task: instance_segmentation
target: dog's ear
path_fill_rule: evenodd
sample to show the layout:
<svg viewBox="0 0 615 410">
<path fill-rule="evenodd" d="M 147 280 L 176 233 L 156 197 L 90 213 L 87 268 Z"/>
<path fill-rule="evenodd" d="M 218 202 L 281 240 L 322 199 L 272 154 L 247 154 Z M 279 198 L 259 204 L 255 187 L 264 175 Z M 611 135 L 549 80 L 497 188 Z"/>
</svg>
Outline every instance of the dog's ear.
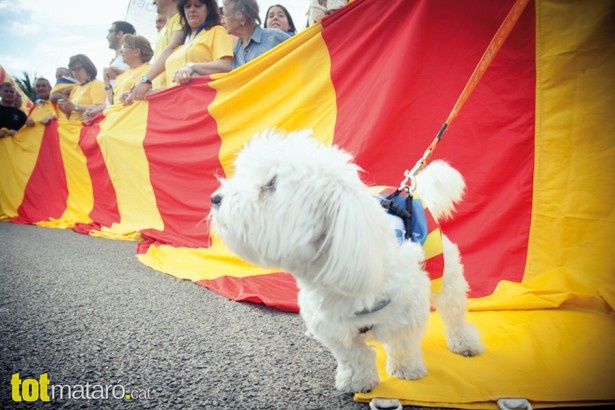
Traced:
<svg viewBox="0 0 615 410">
<path fill-rule="evenodd" d="M 338 186 L 328 194 L 326 201 L 325 219 L 327 224 L 325 237 L 321 247 L 319 259 L 322 263 L 322 267 L 316 279 L 319 284 L 349 295 L 365 294 L 376 290 L 380 285 L 382 279 L 384 266 L 384 248 L 388 242 L 384 235 L 392 235 L 384 212 L 362 183 L 359 189 Z"/>
</svg>

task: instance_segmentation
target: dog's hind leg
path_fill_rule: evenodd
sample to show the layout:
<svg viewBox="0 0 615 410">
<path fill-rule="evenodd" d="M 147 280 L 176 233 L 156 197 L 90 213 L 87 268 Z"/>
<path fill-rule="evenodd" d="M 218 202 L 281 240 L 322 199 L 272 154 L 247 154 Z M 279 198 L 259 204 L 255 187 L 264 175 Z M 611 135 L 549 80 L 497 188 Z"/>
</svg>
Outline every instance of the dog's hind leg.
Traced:
<svg viewBox="0 0 615 410">
<path fill-rule="evenodd" d="M 390 334 L 387 341 L 384 345 L 387 357 L 386 367 L 388 373 L 400 379 L 411 380 L 420 379 L 428 373 L 423 358 L 423 354 L 421 346 L 421 342 L 426 326 L 422 326 L 422 329 L 412 328 L 403 328 Z"/>
<path fill-rule="evenodd" d="M 467 294 L 468 286 L 463 274 L 463 266 L 461 262 L 458 247 L 443 235 L 444 259 L 445 263 L 442 292 L 433 295 L 433 302 L 444 323 L 447 337 L 447 344 L 450 350 L 458 354 L 468 357 L 478 355 L 484 351 L 484 347 L 480 340 L 480 335 L 477 329 L 466 320 L 467 306 Z"/>
</svg>

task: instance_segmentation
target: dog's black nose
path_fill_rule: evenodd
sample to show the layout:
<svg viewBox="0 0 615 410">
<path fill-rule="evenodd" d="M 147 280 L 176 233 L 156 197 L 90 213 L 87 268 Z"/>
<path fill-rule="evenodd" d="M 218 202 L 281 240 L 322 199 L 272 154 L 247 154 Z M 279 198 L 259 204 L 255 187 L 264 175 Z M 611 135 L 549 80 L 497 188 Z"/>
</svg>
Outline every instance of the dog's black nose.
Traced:
<svg viewBox="0 0 615 410">
<path fill-rule="evenodd" d="M 214 193 L 211 197 L 211 202 L 214 208 L 218 208 L 220 206 L 223 196 L 218 193 Z"/>
</svg>

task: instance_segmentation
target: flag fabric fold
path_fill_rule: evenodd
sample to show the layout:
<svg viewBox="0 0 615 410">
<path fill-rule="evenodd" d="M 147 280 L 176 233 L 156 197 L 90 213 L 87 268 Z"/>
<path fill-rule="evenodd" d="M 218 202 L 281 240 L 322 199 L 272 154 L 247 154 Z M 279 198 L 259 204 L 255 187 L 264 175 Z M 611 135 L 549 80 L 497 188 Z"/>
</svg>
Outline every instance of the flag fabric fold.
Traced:
<svg viewBox="0 0 615 410">
<path fill-rule="evenodd" d="M 297 287 L 291 275 L 276 268 L 259 268 L 237 258 L 209 228 L 210 197 L 221 179 L 233 174 L 232 161 L 254 133 L 270 128 L 285 130 L 313 129 L 316 138 L 350 151 L 363 169 L 363 178 L 369 186 L 397 186 L 427 147 L 447 117 L 486 48 L 515 1 L 391 0 L 385 6 L 374 0 L 357 0 L 262 56 L 232 72 L 194 79 L 188 86 L 170 87 L 128 107 L 109 107 L 88 126 L 64 119 L 24 128 L 13 138 L 0 139 L 0 219 L 67 229 L 108 238 L 137 240 L 138 260 L 152 268 L 197 283 L 233 300 L 261 303 L 286 311 L 297 312 Z M 382 384 L 368 394 L 356 394 L 356 401 L 388 396 L 414 405 L 494 409 L 497 398 L 522 396 L 538 407 L 615 403 L 615 382 L 610 374 L 615 360 L 615 258 L 611 255 L 615 234 L 615 117 L 611 115 L 615 100 L 615 5 L 608 0 L 584 1 L 535 0 L 529 3 L 497 55 L 438 146 L 434 158 L 447 160 L 464 175 L 468 189 L 453 219 L 442 222 L 442 230 L 460 247 L 471 292 L 469 320 L 481 330 L 487 350 L 471 360 L 448 352 L 441 320 L 433 313 L 423 346 L 429 375 L 419 381 L 400 381 L 386 374 L 383 349 L 376 345 Z"/>
</svg>

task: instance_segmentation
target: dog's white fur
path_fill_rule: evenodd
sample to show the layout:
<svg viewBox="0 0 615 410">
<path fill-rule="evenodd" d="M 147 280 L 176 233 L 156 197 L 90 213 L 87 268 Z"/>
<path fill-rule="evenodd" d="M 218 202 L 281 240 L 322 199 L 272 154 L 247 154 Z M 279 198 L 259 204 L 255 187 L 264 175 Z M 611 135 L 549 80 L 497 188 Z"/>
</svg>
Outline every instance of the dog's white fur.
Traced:
<svg viewBox="0 0 615 410">
<path fill-rule="evenodd" d="M 293 274 L 298 281 L 300 311 L 309 333 L 328 348 L 337 360 L 336 388 L 346 392 L 366 392 L 379 384 L 374 349 L 365 342 L 371 337 L 384 345 L 386 351 L 388 373 L 402 379 L 417 379 L 426 375 L 421 346 L 430 311 L 430 282 L 422 266 L 424 257 L 421 245 L 408 241 L 398 244 L 386 213 L 359 177 L 359 168 L 353 164 L 351 155 L 335 147 L 328 147 L 312 138 L 310 131 L 293 132 L 288 135 L 267 131 L 255 137 L 236 157 L 234 177 L 221 180 L 221 186 L 212 196 L 212 219 L 214 230 L 234 252 L 245 259 L 262 266 L 280 268 Z M 433 303 L 445 323 L 448 346 L 453 352 L 466 356 L 477 355 L 484 350 L 478 331 L 465 320 L 467 287 L 457 246 L 443 235 L 445 267 L 442 292 L 433 296 Z M 436 219 L 450 215 L 455 202 L 461 199 L 465 186 L 462 176 L 445 162 L 435 161 L 417 175 L 417 190 Z M 356 314 L 364 310 L 371 310 L 384 300 L 391 300 L 388 305 L 374 313 Z"/>
</svg>

